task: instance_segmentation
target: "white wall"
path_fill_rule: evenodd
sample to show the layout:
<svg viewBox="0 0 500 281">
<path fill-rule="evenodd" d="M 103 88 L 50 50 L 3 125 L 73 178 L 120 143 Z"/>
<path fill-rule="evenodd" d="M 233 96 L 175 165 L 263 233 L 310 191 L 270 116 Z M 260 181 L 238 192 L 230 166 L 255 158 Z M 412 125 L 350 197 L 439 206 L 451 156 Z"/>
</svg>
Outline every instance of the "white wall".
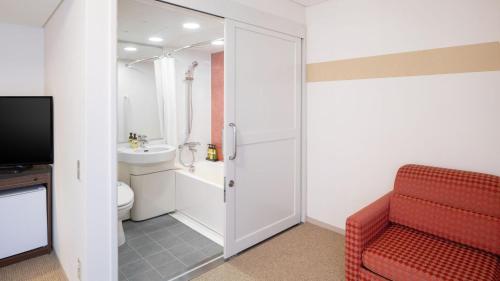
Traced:
<svg viewBox="0 0 500 281">
<path fill-rule="evenodd" d="M 0 36 L 1 40 L 0 49 L 0 96 L 23 96 L 44 95 L 44 33 L 43 28 L 0 23 Z"/>
<path fill-rule="evenodd" d="M 246 6 L 254 8 L 264 12 L 268 13 L 300 23 L 305 23 L 305 7 L 298 4 L 289 0 L 275 0 L 271 1 L 267 0 L 225 0 L 228 1 L 232 1 L 240 3 Z"/>
<path fill-rule="evenodd" d="M 130 132 L 147 135 L 149 139 L 158 139 L 162 138 L 160 128 L 155 80 L 154 66 L 153 62 L 148 62 L 136 64 L 132 68 L 125 67 L 126 61 L 119 60 L 117 73 L 118 77 L 118 142 L 127 142 Z"/>
<path fill-rule="evenodd" d="M 275 0 L 271 1 L 257 0 L 243 1 L 245 0 L 210 0 L 206 1 L 192 0 L 158 0 L 161 1 L 185 7 L 223 17 L 227 19 L 236 20 L 241 22 L 263 27 L 302 38 L 306 37 L 305 36 L 304 16 L 303 15 L 304 7 L 294 3 L 289 2 L 285 0 Z"/>
<path fill-rule="evenodd" d="M 83 259 L 84 251 L 84 206 L 85 202 L 84 183 L 76 178 L 76 166 L 77 160 L 84 161 L 84 106 L 85 85 L 84 74 L 85 64 L 83 55 L 84 35 L 84 1 L 65 1 L 47 24 L 45 30 L 45 52 L 46 62 L 45 66 L 46 94 L 54 97 L 54 150 L 53 191 L 53 229 L 54 249 L 69 280 L 76 280 L 77 274 L 77 259 Z"/>
<path fill-rule="evenodd" d="M 399 166 L 408 163 L 416 163 L 500 174 L 500 132 L 499 128 L 500 112 L 500 72 L 488 72 L 308 83 L 308 181 L 307 216 L 343 229 L 346 217 L 392 189 L 395 174 Z M 500 41 L 500 2 L 495 0 L 468 1 L 444 0 L 403 1 L 334 0 L 307 8 L 308 45 L 307 56 L 309 63 L 409 51 L 496 41 Z"/>
<path fill-rule="evenodd" d="M 116 102 L 115 88 L 116 48 L 116 9 L 114 1 L 92 0 L 65 0 L 52 17 L 45 27 L 45 94 L 54 96 L 55 138 L 54 189 L 54 248 L 69 280 L 117 280 L 116 216 L 116 114 L 115 110 Z M 80 178 L 77 178 L 77 160 L 80 160 Z M 81 260 L 81 277 L 78 276 L 78 260 Z"/>
</svg>

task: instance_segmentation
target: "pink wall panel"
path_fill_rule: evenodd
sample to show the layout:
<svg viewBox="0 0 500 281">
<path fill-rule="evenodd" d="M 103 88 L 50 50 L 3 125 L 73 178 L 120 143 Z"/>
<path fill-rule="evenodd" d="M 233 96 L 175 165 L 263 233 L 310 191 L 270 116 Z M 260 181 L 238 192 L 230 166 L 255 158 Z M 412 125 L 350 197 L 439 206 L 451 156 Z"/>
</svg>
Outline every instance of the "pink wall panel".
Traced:
<svg viewBox="0 0 500 281">
<path fill-rule="evenodd" d="M 220 52 L 212 54 L 211 59 L 211 140 L 212 144 L 215 144 L 218 152 L 218 157 L 221 162 L 223 160 L 222 145 L 222 132 L 224 120 L 224 52 Z"/>
</svg>

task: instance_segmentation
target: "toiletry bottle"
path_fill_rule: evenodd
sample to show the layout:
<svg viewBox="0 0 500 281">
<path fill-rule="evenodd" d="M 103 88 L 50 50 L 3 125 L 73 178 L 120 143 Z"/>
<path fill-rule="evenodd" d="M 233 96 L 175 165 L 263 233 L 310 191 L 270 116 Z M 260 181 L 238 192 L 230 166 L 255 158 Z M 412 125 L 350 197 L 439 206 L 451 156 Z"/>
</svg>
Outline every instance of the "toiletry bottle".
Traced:
<svg viewBox="0 0 500 281">
<path fill-rule="evenodd" d="M 137 134 L 135 133 L 133 134 L 132 147 L 133 149 L 137 149 L 139 145 L 138 144 Z"/>
<path fill-rule="evenodd" d="M 207 155 L 206 160 L 207 160 L 211 161 L 212 159 L 212 144 L 208 144 Z"/>
<path fill-rule="evenodd" d="M 133 135 L 133 134 L 131 131 L 129 134 L 128 141 L 129 147 L 132 147 Z"/>
<path fill-rule="evenodd" d="M 215 144 L 213 144 L 212 147 L 213 156 L 213 160 L 214 162 L 218 161 L 218 156 L 217 149 Z"/>
</svg>

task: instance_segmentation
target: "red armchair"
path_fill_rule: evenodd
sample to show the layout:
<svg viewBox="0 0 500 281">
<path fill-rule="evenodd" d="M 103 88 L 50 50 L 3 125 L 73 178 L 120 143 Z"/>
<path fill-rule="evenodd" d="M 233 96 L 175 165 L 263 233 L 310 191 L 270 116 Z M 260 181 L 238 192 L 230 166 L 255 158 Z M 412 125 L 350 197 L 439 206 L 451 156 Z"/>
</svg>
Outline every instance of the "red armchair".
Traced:
<svg viewBox="0 0 500 281">
<path fill-rule="evenodd" d="M 477 173 L 416 165 L 406 165 L 399 169 L 395 181 L 394 190 L 348 218 L 346 224 L 345 255 L 345 266 L 346 280 L 351 281 L 385 280 L 402 281 L 500 281 L 500 177 Z"/>
</svg>

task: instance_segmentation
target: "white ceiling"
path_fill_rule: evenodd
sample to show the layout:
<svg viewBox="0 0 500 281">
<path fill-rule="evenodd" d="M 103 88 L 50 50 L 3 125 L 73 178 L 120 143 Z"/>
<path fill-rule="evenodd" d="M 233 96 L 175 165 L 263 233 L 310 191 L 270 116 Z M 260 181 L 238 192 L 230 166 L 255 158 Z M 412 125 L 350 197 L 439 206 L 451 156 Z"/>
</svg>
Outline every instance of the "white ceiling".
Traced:
<svg viewBox="0 0 500 281">
<path fill-rule="evenodd" d="M 157 53 L 161 54 L 161 49 L 149 48 L 142 45 L 148 45 L 162 47 L 169 49 L 173 49 L 201 42 L 215 40 L 224 36 L 224 23 L 223 19 L 217 17 L 211 16 L 151 0 L 118 0 L 118 37 L 119 43 L 118 56 L 122 59 L 130 59 L 143 58 L 149 54 Z M 196 30 L 183 29 L 183 24 L 187 22 L 195 22 L 200 24 L 200 28 Z M 223 50 L 223 47 L 210 45 L 205 47 L 197 49 L 209 52 L 215 52 Z M 133 45 L 139 50 L 133 53 L 124 52 L 123 47 Z M 154 43 L 147 39 L 152 36 L 162 37 L 164 41 L 160 43 Z M 129 45 L 122 42 L 131 42 Z"/>
<path fill-rule="evenodd" d="M 57 7 L 62 0 L 0 0 L 0 23 L 6 23 L 42 27 Z"/>
<path fill-rule="evenodd" d="M 324 2 L 328 1 L 326 0 L 291 0 L 289 1 L 294 2 L 306 7 L 309 6 L 315 5 Z"/>
</svg>

